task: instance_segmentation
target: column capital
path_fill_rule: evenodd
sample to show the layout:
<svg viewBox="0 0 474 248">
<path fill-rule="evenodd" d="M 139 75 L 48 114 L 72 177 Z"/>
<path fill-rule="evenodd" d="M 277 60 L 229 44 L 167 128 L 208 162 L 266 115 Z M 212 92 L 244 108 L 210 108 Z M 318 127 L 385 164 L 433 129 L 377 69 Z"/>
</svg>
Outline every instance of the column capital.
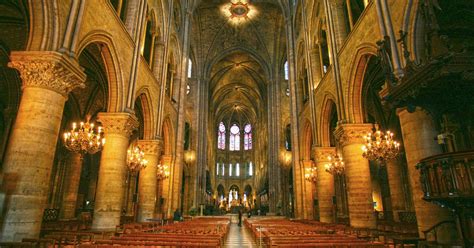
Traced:
<svg viewBox="0 0 474 248">
<path fill-rule="evenodd" d="M 140 148 L 141 149 L 148 155 L 159 155 L 162 149 L 163 145 L 163 144 L 162 140 L 138 140 L 137 143 Z"/>
<path fill-rule="evenodd" d="M 336 138 L 342 147 L 351 144 L 363 144 L 365 141 L 364 137 L 367 133 L 372 131 L 373 125 L 374 124 L 363 123 L 361 124 L 339 124 L 334 133 Z"/>
<path fill-rule="evenodd" d="M 28 87 L 37 87 L 52 90 L 66 97 L 74 88 L 84 88 L 85 86 L 86 75 L 83 70 L 77 62 L 61 53 L 50 51 L 15 51 L 11 53 L 10 58 L 11 62 L 9 62 L 8 66 L 19 71 L 23 84 L 23 88 Z"/>
<path fill-rule="evenodd" d="M 314 146 L 312 149 L 312 151 L 314 158 L 316 162 L 328 161 L 329 160 L 328 157 L 330 156 L 334 156 L 336 153 L 336 148 L 334 147 L 318 147 Z"/>
<path fill-rule="evenodd" d="M 163 47 L 165 47 L 165 43 L 163 41 L 159 40 L 160 41 L 155 41 L 155 47 L 165 48 Z"/>
<path fill-rule="evenodd" d="M 320 52 L 319 47 L 314 47 L 310 49 L 309 52 L 310 56 L 318 56 L 317 58 L 319 59 L 319 54 Z"/>
<path fill-rule="evenodd" d="M 102 112 L 98 114 L 98 120 L 102 125 L 104 129 L 104 134 L 117 134 L 126 136 L 130 137 L 132 133 L 139 125 L 138 121 L 134 114 L 124 112 L 112 113 Z"/>
</svg>

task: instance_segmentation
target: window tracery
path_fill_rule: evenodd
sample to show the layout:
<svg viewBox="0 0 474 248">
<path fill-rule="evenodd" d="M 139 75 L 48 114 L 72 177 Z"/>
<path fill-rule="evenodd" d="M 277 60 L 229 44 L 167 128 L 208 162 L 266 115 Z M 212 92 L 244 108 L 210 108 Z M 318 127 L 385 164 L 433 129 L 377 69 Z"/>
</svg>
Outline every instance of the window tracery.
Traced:
<svg viewBox="0 0 474 248">
<path fill-rule="evenodd" d="M 225 150 L 226 135 L 226 128 L 223 122 L 220 122 L 218 129 L 218 149 L 223 150 Z"/>
<path fill-rule="evenodd" d="M 235 124 L 234 123 L 230 129 L 229 146 L 229 150 L 232 151 L 239 151 L 240 149 L 240 128 Z"/>
<path fill-rule="evenodd" d="M 244 150 L 251 150 L 252 148 L 252 129 L 251 124 L 246 124 L 244 128 Z"/>
</svg>

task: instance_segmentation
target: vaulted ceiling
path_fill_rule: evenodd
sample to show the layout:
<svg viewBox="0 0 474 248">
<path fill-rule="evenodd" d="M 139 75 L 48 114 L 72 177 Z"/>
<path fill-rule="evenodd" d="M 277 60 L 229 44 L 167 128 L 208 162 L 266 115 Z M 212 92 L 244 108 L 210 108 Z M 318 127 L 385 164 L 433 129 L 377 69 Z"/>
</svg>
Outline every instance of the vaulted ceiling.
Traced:
<svg viewBox="0 0 474 248">
<path fill-rule="evenodd" d="M 191 45 L 192 55 L 196 60 L 204 77 L 209 79 L 210 110 L 216 122 L 223 120 L 230 121 L 255 123 L 265 117 L 267 93 L 267 85 L 271 80 L 273 72 L 284 59 L 286 49 L 284 23 L 281 8 L 277 1 L 249 1 L 248 16 L 244 17 L 231 16 L 231 0 L 203 0 L 198 6 L 194 13 L 193 20 L 193 29 L 191 33 L 192 40 Z"/>
</svg>

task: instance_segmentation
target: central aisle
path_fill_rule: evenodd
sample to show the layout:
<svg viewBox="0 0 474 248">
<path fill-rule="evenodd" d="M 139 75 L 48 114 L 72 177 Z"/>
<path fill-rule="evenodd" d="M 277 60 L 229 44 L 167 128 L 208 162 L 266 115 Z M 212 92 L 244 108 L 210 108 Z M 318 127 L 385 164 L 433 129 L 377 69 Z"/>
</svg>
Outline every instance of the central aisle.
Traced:
<svg viewBox="0 0 474 248">
<path fill-rule="evenodd" d="M 231 223 L 228 235 L 225 243 L 225 247 L 257 247 L 257 245 L 254 240 L 249 230 L 242 225 L 242 227 L 239 227 L 237 223 Z"/>
</svg>

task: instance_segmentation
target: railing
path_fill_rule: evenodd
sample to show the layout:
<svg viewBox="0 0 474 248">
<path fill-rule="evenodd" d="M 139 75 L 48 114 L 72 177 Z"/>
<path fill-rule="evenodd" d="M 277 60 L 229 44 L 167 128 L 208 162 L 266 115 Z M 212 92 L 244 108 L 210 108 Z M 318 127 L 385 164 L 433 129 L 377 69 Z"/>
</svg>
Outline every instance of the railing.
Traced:
<svg viewBox="0 0 474 248">
<path fill-rule="evenodd" d="M 458 231 L 459 237 L 462 237 L 462 243 L 467 247 L 474 247 L 474 185 L 473 181 L 474 167 L 474 151 L 468 151 L 464 152 L 459 152 L 447 153 L 429 157 L 422 160 L 416 167 L 420 172 L 420 180 L 422 189 L 424 193 L 424 199 L 445 207 L 452 209 L 457 216 L 459 223 L 459 229 Z"/>
<path fill-rule="evenodd" d="M 446 153 L 429 157 L 422 160 L 420 162 L 416 167 L 420 172 L 420 176 L 421 186 L 426 200 L 435 200 L 461 198 L 470 198 L 474 197 L 474 185 L 473 181 L 474 167 L 474 151 L 468 151 L 466 152 L 460 152 Z"/>
</svg>

